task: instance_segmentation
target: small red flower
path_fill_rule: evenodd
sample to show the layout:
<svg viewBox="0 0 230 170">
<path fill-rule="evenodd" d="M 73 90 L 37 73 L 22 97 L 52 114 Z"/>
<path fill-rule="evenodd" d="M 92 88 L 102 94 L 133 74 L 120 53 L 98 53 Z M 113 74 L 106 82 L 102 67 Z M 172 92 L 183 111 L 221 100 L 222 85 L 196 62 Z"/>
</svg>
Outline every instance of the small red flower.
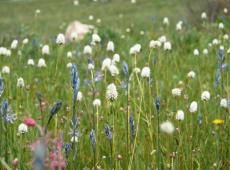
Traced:
<svg viewBox="0 0 230 170">
<path fill-rule="evenodd" d="M 33 118 L 25 118 L 24 120 L 24 124 L 26 124 L 28 126 L 35 126 L 36 122 Z"/>
</svg>

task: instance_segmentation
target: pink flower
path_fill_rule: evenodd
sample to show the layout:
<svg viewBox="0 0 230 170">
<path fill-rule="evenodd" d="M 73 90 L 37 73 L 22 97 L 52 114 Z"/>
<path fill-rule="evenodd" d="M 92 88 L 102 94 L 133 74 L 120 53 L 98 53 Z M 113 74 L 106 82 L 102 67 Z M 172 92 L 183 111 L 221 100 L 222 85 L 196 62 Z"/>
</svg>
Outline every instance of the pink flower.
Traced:
<svg viewBox="0 0 230 170">
<path fill-rule="evenodd" d="M 26 124 L 28 126 L 35 126 L 36 122 L 33 118 L 25 118 L 24 120 L 24 124 Z"/>
</svg>

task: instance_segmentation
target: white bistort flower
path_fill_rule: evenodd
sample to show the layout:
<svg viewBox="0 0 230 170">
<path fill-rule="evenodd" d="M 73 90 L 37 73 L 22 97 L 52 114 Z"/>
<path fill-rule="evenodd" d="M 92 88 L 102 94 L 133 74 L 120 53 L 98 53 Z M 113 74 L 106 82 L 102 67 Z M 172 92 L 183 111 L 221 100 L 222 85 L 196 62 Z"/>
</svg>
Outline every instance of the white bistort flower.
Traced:
<svg viewBox="0 0 230 170">
<path fill-rule="evenodd" d="M 105 58 L 102 63 L 102 68 L 101 69 L 102 71 L 108 69 L 109 71 L 109 68 L 112 62 L 110 58 Z"/>
<path fill-rule="evenodd" d="M 167 40 L 165 35 L 163 35 L 157 39 L 159 40 L 157 41 L 160 41 L 162 43 L 166 42 Z"/>
<path fill-rule="evenodd" d="M 83 95 L 81 91 L 80 90 L 77 94 L 77 101 L 82 101 Z"/>
<path fill-rule="evenodd" d="M 11 44 L 11 49 L 16 49 L 18 45 L 18 40 L 13 40 Z"/>
<path fill-rule="evenodd" d="M 140 44 L 137 44 L 133 45 L 130 49 L 129 53 L 132 55 L 135 54 L 140 53 L 141 47 L 141 45 Z"/>
<path fill-rule="evenodd" d="M 227 14 L 228 13 L 228 9 L 226 8 L 224 8 L 224 13 Z"/>
<path fill-rule="evenodd" d="M 189 109 L 190 113 L 193 113 L 197 111 L 198 107 L 198 105 L 196 101 L 193 101 L 190 105 Z"/>
<path fill-rule="evenodd" d="M 167 26 L 169 25 L 169 21 L 168 17 L 164 17 L 163 20 L 163 24 Z"/>
<path fill-rule="evenodd" d="M 101 106 L 101 100 L 99 99 L 94 99 L 93 104 L 93 106 L 97 107 Z"/>
<path fill-rule="evenodd" d="M 201 100 L 206 101 L 208 101 L 210 98 L 210 93 L 207 91 L 203 91 L 201 95 Z"/>
<path fill-rule="evenodd" d="M 119 70 L 118 69 L 115 65 L 112 64 L 109 66 L 109 70 L 112 76 L 115 76 L 119 74 Z"/>
<path fill-rule="evenodd" d="M 65 38 L 64 34 L 60 33 L 59 33 L 56 39 L 56 43 L 59 45 L 65 44 Z"/>
<path fill-rule="evenodd" d="M 198 49 L 194 49 L 193 53 L 194 55 L 195 56 L 199 56 L 199 50 Z"/>
<path fill-rule="evenodd" d="M 187 75 L 187 77 L 192 79 L 195 78 L 196 75 L 194 71 L 190 71 Z"/>
<path fill-rule="evenodd" d="M 20 87 L 21 88 L 25 86 L 24 80 L 21 76 L 19 79 L 18 77 L 17 83 L 17 87 Z"/>
<path fill-rule="evenodd" d="M 164 43 L 164 50 L 171 50 L 172 48 L 172 46 L 170 42 L 168 41 Z"/>
<path fill-rule="evenodd" d="M 173 124 L 169 121 L 166 121 L 160 124 L 160 130 L 165 133 L 170 134 L 172 134 L 174 132 L 175 128 Z"/>
<path fill-rule="evenodd" d="M 37 65 L 39 68 L 44 67 L 46 67 L 46 63 L 44 59 L 42 58 L 40 58 L 38 62 L 38 65 Z"/>
<path fill-rule="evenodd" d="M 181 96 L 181 94 L 182 90 L 179 88 L 175 88 L 173 89 L 172 90 L 172 95 L 176 97 L 177 96 Z"/>
<path fill-rule="evenodd" d="M 25 39 L 24 38 L 22 42 L 24 45 L 28 44 L 29 40 L 30 39 L 26 38 Z"/>
<path fill-rule="evenodd" d="M 22 123 L 18 126 L 18 132 L 21 134 L 27 133 L 28 131 L 28 126 L 26 124 Z"/>
<path fill-rule="evenodd" d="M 183 110 L 178 110 L 176 114 L 176 120 L 180 120 L 178 121 L 184 120 L 184 114 Z"/>
<path fill-rule="evenodd" d="M 139 74 L 141 71 L 141 69 L 137 67 L 136 66 L 133 70 L 134 73 Z"/>
<path fill-rule="evenodd" d="M 115 54 L 113 55 L 112 64 L 115 64 L 120 61 L 120 55 L 119 54 Z"/>
<path fill-rule="evenodd" d="M 92 42 L 97 43 L 99 43 L 101 40 L 100 36 L 98 34 L 94 33 L 93 35 L 92 33 Z"/>
<path fill-rule="evenodd" d="M 151 40 L 149 44 L 149 48 L 159 48 L 161 46 L 161 42 L 157 40 L 155 41 L 156 40 Z"/>
<path fill-rule="evenodd" d="M 112 83 L 107 86 L 106 94 L 106 98 L 111 101 L 113 101 L 117 99 L 118 95 L 118 93 L 116 87 L 114 83 Z"/>
<path fill-rule="evenodd" d="M 207 14 L 204 12 L 202 12 L 201 17 L 203 19 L 207 19 Z"/>
<path fill-rule="evenodd" d="M 30 65 L 34 65 L 34 60 L 32 59 L 28 59 L 27 64 Z"/>
<path fill-rule="evenodd" d="M 224 40 L 228 40 L 229 39 L 229 35 L 227 34 L 226 34 L 223 36 Z"/>
<path fill-rule="evenodd" d="M 92 54 L 92 50 L 91 46 L 87 45 L 86 45 L 83 50 L 83 54 L 90 54 L 88 55 Z"/>
<path fill-rule="evenodd" d="M 114 52 L 115 49 L 113 41 L 109 41 L 107 45 L 107 46 L 106 50 L 109 51 Z"/>
<path fill-rule="evenodd" d="M 220 29 L 224 29 L 224 24 L 223 23 L 219 23 L 218 28 Z"/>
<path fill-rule="evenodd" d="M 66 67 L 67 65 L 67 68 L 71 68 L 72 67 L 72 63 L 67 63 Z"/>
<path fill-rule="evenodd" d="M 42 48 L 42 55 L 49 55 L 50 53 L 49 46 L 48 45 L 44 45 Z"/>
<path fill-rule="evenodd" d="M 10 72 L 10 68 L 7 66 L 3 66 L 2 70 L 2 74 L 9 74 Z"/>
<path fill-rule="evenodd" d="M 176 30 L 178 31 L 182 30 L 183 21 L 179 21 L 176 26 Z"/>
<path fill-rule="evenodd" d="M 223 98 L 222 100 L 221 98 L 220 105 L 221 107 L 226 108 L 228 107 L 228 103 L 227 99 Z"/>
<path fill-rule="evenodd" d="M 203 52 L 204 55 L 207 55 L 208 53 L 208 49 L 204 49 Z"/>
<path fill-rule="evenodd" d="M 91 62 L 89 62 L 88 65 L 88 70 L 94 70 L 95 67 L 93 63 Z"/>
<path fill-rule="evenodd" d="M 72 52 L 70 51 L 67 52 L 67 57 L 70 58 L 72 58 Z"/>
<path fill-rule="evenodd" d="M 221 43 L 220 42 L 219 40 L 215 38 L 216 39 L 213 39 L 212 43 L 213 45 L 217 45 Z"/>
<path fill-rule="evenodd" d="M 148 67 L 144 67 L 141 72 L 141 77 L 144 78 L 150 78 L 150 68 Z"/>
</svg>

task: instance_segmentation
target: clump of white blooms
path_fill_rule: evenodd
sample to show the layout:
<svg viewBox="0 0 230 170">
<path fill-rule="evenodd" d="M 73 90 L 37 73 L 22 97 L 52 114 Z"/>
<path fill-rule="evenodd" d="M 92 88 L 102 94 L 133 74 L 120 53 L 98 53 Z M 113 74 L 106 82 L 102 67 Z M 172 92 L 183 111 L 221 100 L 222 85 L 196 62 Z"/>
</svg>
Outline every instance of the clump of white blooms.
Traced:
<svg viewBox="0 0 230 170">
<path fill-rule="evenodd" d="M 74 41 L 78 39 L 78 34 L 76 32 L 72 32 L 70 36 L 72 41 Z"/>
<path fill-rule="evenodd" d="M 11 44 L 11 49 L 16 49 L 18 45 L 18 40 L 13 40 Z"/>
<path fill-rule="evenodd" d="M 195 78 L 196 75 L 194 71 L 190 71 L 187 75 L 187 77 L 192 79 Z"/>
<path fill-rule="evenodd" d="M 18 77 L 17 83 L 17 87 L 22 88 L 25 86 L 24 80 L 21 76 L 19 79 Z"/>
<path fill-rule="evenodd" d="M 11 56 L 11 51 L 8 49 L 4 47 L 0 47 L 0 55 L 7 56 L 7 57 Z"/>
<path fill-rule="evenodd" d="M 95 67 L 93 63 L 91 62 L 89 63 L 88 64 L 88 70 L 94 70 Z"/>
<path fill-rule="evenodd" d="M 94 17 L 93 15 L 89 15 L 88 19 L 89 17 L 89 21 L 90 19 L 91 21 L 95 18 Z"/>
<path fill-rule="evenodd" d="M 189 109 L 190 113 L 195 113 L 197 111 L 198 107 L 198 105 L 196 101 L 193 101 L 190 105 Z"/>
<path fill-rule="evenodd" d="M 88 55 L 92 54 L 92 50 L 91 46 L 87 45 L 86 45 L 83 50 L 83 54 L 90 54 Z"/>
<path fill-rule="evenodd" d="M 119 70 L 118 69 L 115 65 L 112 64 L 109 66 L 109 70 L 112 76 L 115 76 L 119 74 Z"/>
<path fill-rule="evenodd" d="M 82 101 L 83 95 L 81 91 L 80 90 L 77 94 L 77 101 Z"/>
<path fill-rule="evenodd" d="M 73 56 L 71 51 L 68 51 L 67 53 L 67 57 L 69 58 L 73 58 L 71 57 Z"/>
<path fill-rule="evenodd" d="M 34 65 L 34 60 L 32 59 L 28 59 L 27 64 L 30 65 Z"/>
<path fill-rule="evenodd" d="M 219 40 L 215 38 L 216 39 L 213 39 L 212 43 L 213 45 L 217 45 L 221 43 L 220 42 Z"/>
<path fill-rule="evenodd" d="M 106 98 L 111 101 L 113 101 L 117 99 L 118 95 L 118 93 L 116 87 L 114 83 L 112 83 L 107 86 L 106 94 Z"/>
<path fill-rule="evenodd" d="M 10 72 L 10 68 L 7 66 L 3 66 L 2 70 L 2 74 L 9 74 Z"/>
<path fill-rule="evenodd" d="M 49 55 L 50 54 L 50 50 L 48 45 L 44 45 L 42 48 L 42 55 Z"/>
<path fill-rule="evenodd" d="M 157 40 L 155 41 L 156 40 L 151 40 L 149 44 L 149 48 L 159 48 L 160 47 L 162 43 L 161 42 Z"/>
<path fill-rule="evenodd" d="M 66 67 L 67 65 L 67 68 L 71 68 L 72 67 L 72 63 L 67 63 Z"/>
<path fill-rule="evenodd" d="M 141 72 L 141 77 L 144 78 L 150 78 L 150 68 L 148 67 L 144 67 Z"/>
<path fill-rule="evenodd" d="M 136 44 L 131 47 L 129 52 L 131 55 L 139 53 L 141 49 L 141 45 L 140 44 Z"/>
<path fill-rule="evenodd" d="M 180 120 L 178 121 L 184 120 L 184 114 L 183 110 L 178 110 L 176 114 L 176 120 Z"/>
<path fill-rule="evenodd" d="M 182 30 L 183 21 L 179 21 L 176 26 L 176 30 L 178 31 Z"/>
<path fill-rule="evenodd" d="M 163 35 L 159 37 L 158 40 L 159 41 L 162 43 L 166 42 L 167 40 L 166 36 L 164 35 Z"/>
<path fill-rule="evenodd" d="M 102 69 L 102 71 L 107 70 L 109 70 L 110 66 L 112 62 L 110 58 L 105 58 L 102 63 L 101 71 Z"/>
<path fill-rule="evenodd" d="M 42 58 L 40 58 L 38 62 L 38 65 L 37 65 L 39 68 L 44 67 L 46 67 L 46 63 L 44 59 Z"/>
<path fill-rule="evenodd" d="M 24 38 L 22 42 L 24 45 L 28 44 L 29 40 L 30 39 L 26 38 L 25 39 Z"/>
<path fill-rule="evenodd" d="M 173 90 L 171 91 L 173 96 L 176 97 L 177 96 L 181 96 L 181 94 L 182 90 L 179 88 L 173 88 L 175 89 L 171 89 Z"/>
<path fill-rule="evenodd" d="M 226 108 L 228 107 L 228 103 L 227 99 L 223 98 L 222 100 L 221 98 L 220 105 L 221 107 Z"/>
<path fill-rule="evenodd" d="M 223 23 L 219 23 L 218 28 L 220 29 L 224 29 L 224 24 Z"/>
<path fill-rule="evenodd" d="M 101 106 L 101 100 L 99 99 L 94 99 L 93 104 L 93 106 L 97 107 Z"/>
<path fill-rule="evenodd" d="M 141 71 L 141 69 L 137 67 L 136 66 L 133 70 L 134 73 L 139 74 Z"/>
<path fill-rule="evenodd" d="M 229 39 L 229 35 L 227 34 L 226 33 L 223 37 L 224 40 L 228 40 Z"/>
<path fill-rule="evenodd" d="M 207 91 L 203 91 L 201 95 L 201 100 L 206 101 L 208 101 L 210 98 L 210 93 Z"/>
<path fill-rule="evenodd" d="M 204 49 L 203 52 L 204 55 L 207 55 L 208 53 L 208 49 Z"/>
<path fill-rule="evenodd" d="M 172 46 L 170 42 L 168 41 L 164 43 L 164 50 L 168 51 L 167 50 L 169 51 L 170 50 L 172 49 Z"/>
<path fill-rule="evenodd" d="M 174 132 L 175 128 L 173 124 L 169 121 L 166 121 L 160 124 L 160 130 L 165 133 L 170 134 L 172 134 Z"/>
<path fill-rule="evenodd" d="M 199 56 L 199 50 L 198 49 L 194 49 L 193 53 L 194 55 L 195 56 Z"/>
<path fill-rule="evenodd" d="M 115 49 L 113 41 L 109 41 L 107 45 L 107 46 L 106 50 L 109 51 L 114 52 Z"/>
<path fill-rule="evenodd" d="M 164 17 L 163 20 L 163 25 L 169 26 L 167 25 L 169 25 L 169 21 L 168 17 Z"/>
<path fill-rule="evenodd" d="M 93 35 L 92 33 L 92 43 L 99 43 L 101 40 L 100 36 L 98 34 L 94 33 Z"/>
<path fill-rule="evenodd" d="M 26 124 L 22 123 L 18 126 L 18 133 L 23 134 L 28 132 L 28 126 Z"/>
<path fill-rule="evenodd" d="M 201 17 L 203 19 L 207 19 L 207 14 L 204 12 L 202 12 Z"/>
<path fill-rule="evenodd" d="M 113 55 L 112 64 L 115 64 L 120 61 L 120 55 L 116 53 L 116 54 Z"/>
<path fill-rule="evenodd" d="M 56 39 L 56 44 L 60 45 L 65 44 L 65 38 L 64 34 L 60 33 L 59 33 Z"/>
</svg>

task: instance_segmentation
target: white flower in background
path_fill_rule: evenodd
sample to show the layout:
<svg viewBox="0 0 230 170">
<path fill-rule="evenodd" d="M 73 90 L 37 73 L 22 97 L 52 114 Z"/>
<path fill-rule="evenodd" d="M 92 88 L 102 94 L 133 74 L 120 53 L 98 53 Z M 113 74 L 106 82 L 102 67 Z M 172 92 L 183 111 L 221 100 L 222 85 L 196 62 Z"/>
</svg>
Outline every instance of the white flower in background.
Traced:
<svg viewBox="0 0 230 170">
<path fill-rule="evenodd" d="M 131 3 L 134 4 L 136 3 L 136 0 L 131 0 Z"/>
<path fill-rule="evenodd" d="M 42 58 L 40 58 L 38 62 L 38 65 L 37 65 L 39 68 L 44 67 L 46 67 L 46 64 L 44 59 Z"/>
<path fill-rule="evenodd" d="M 226 33 L 223 37 L 224 40 L 228 40 L 229 39 L 229 35 L 227 34 Z"/>
<path fill-rule="evenodd" d="M 163 35 L 157 39 L 162 43 L 166 42 L 167 41 L 166 36 Z"/>
<path fill-rule="evenodd" d="M 227 14 L 228 13 L 228 9 L 226 8 L 224 8 L 224 13 Z"/>
<path fill-rule="evenodd" d="M 161 42 L 157 40 L 155 41 L 156 40 L 151 40 L 149 44 L 149 48 L 159 48 L 160 47 L 162 43 Z"/>
<path fill-rule="evenodd" d="M 7 57 L 11 56 L 11 51 L 8 49 L 4 47 L 0 47 L 0 55 L 7 56 Z"/>
<path fill-rule="evenodd" d="M 71 139 L 72 144 L 73 143 L 77 143 L 78 141 L 78 137 L 76 136 L 72 136 Z"/>
<path fill-rule="evenodd" d="M 28 131 L 28 126 L 26 124 L 22 123 L 18 126 L 18 132 L 21 134 L 27 133 Z"/>
<path fill-rule="evenodd" d="M 141 72 L 140 68 L 136 67 L 133 69 L 133 71 L 134 73 L 139 74 Z"/>
<path fill-rule="evenodd" d="M 173 133 L 175 129 L 173 124 L 169 121 L 166 121 L 160 124 L 160 130 L 165 133 L 170 134 L 172 134 Z"/>
<path fill-rule="evenodd" d="M 48 45 L 44 45 L 42 48 L 42 55 L 49 55 L 50 53 L 49 46 Z"/>
<path fill-rule="evenodd" d="M 224 24 L 223 23 L 219 23 L 218 28 L 220 29 L 224 29 Z"/>
<path fill-rule="evenodd" d="M 101 106 L 101 100 L 99 99 L 94 99 L 93 104 L 93 106 L 97 107 Z"/>
<path fill-rule="evenodd" d="M 83 95 L 81 91 L 80 90 L 77 94 L 77 101 L 82 101 Z"/>
<path fill-rule="evenodd" d="M 67 57 L 69 58 L 73 58 L 71 57 L 73 56 L 71 51 L 68 51 L 67 53 Z"/>
<path fill-rule="evenodd" d="M 217 45 L 221 42 L 217 39 L 213 39 L 212 43 L 213 45 Z"/>
<path fill-rule="evenodd" d="M 79 1 L 78 0 L 74 0 L 73 3 L 74 6 L 78 6 L 79 5 Z"/>
<path fill-rule="evenodd" d="M 116 87 L 114 83 L 112 83 L 107 86 L 106 94 L 106 98 L 111 101 L 113 101 L 117 99 L 118 95 L 118 93 Z"/>
<path fill-rule="evenodd" d="M 199 56 L 199 50 L 198 49 L 194 49 L 193 53 L 194 55 L 195 56 Z"/>
<path fill-rule="evenodd" d="M 101 23 L 101 19 L 99 17 L 96 21 L 96 23 L 100 24 Z"/>
<path fill-rule="evenodd" d="M 131 30 L 130 28 L 126 28 L 126 32 L 128 33 L 132 31 Z"/>
<path fill-rule="evenodd" d="M 28 44 L 29 40 L 28 38 L 26 38 L 21 42 L 25 45 L 26 44 Z"/>
<path fill-rule="evenodd" d="M 115 64 L 120 61 L 120 55 L 119 54 L 115 54 L 113 55 L 112 64 Z"/>
<path fill-rule="evenodd" d="M 184 120 L 184 114 L 183 110 L 178 110 L 176 114 L 176 120 Z"/>
<path fill-rule="evenodd" d="M 193 113 L 197 111 L 198 107 L 198 105 L 196 101 L 193 101 L 190 105 L 189 109 L 190 113 Z"/>
<path fill-rule="evenodd" d="M 7 66 L 3 66 L 2 70 L 2 74 L 9 74 L 10 72 L 10 68 Z"/>
<path fill-rule="evenodd" d="M 21 76 L 19 79 L 18 77 L 17 83 L 17 87 L 20 87 L 21 88 L 25 86 L 24 80 Z"/>
<path fill-rule="evenodd" d="M 224 50 L 224 46 L 222 44 L 219 48 L 220 50 Z"/>
<path fill-rule="evenodd" d="M 91 21 L 95 18 L 94 17 L 93 15 L 89 15 L 88 19 L 89 17 L 89 21 L 90 19 Z"/>
<path fill-rule="evenodd" d="M 204 49 L 203 52 L 204 55 L 207 55 L 208 53 L 208 49 Z"/>
<path fill-rule="evenodd" d="M 18 50 L 17 55 L 21 56 L 22 55 L 22 51 L 20 50 Z"/>
<path fill-rule="evenodd" d="M 86 45 L 83 50 L 83 54 L 90 54 L 88 55 L 92 54 L 92 50 L 91 46 L 87 45 Z"/>
<path fill-rule="evenodd" d="M 141 72 L 141 77 L 144 78 L 150 78 L 150 68 L 148 67 L 144 67 Z"/>
<path fill-rule="evenodd" d="M 164 43 L 164 50 L 171 50 L 172 48 L 172 46 L 170 42 L 168 41 Z"/>
<path fill-rule="evenodd" d="M 101 69 L 102 71 L 108 69 L 109 71 L 109 68 L 112 62 L 110 58 L 105 58 L 102 63 L 102 68 Z"/>
<path fill-rule="evenodd" d="M 11 55 L 11 50 L 7 49 L 5 53 L 5 56 L 10 57 Z"/>
<path fill-rule="evenodd" d="M 202 12 L 201 17 L 203 19 L 207 19 L 207 14 L 204 12 Z"/>
<path fill-rule="evenodd" d="M 212 48 L 210 47 L 212 47 L 212 43 L 208 43 L 208 47 Z"/>
<path fill-rule="evenodd" d="M 179 88 L 173 88 L 175 89 L 171 89 L 173 90 L 171 91 L 173 96 L 176 97 L 177 96 L 181 96 L 181 94 L 182 90 Z"/>
<path fill-rule="evenodd" d="M 72 41 L 74 41 L 78 39 L 78 35 L 77 32 L 72 32 L 70 36 Z"/>
<path fill-rule="evenodd" d="M 36 9 L 35 12 L 36 14 L 40 14 L 41 12 L 41 10 L 40 9 Z"/>
<path fill-rule="evenodd" d="M 187 77 L 192 79 L 195 78 L 196 75 L 194 71 L 190 71 L 187 75 Z"/>
<path fill-rule="evenodd" d="M 228 102 L 224 97 L 222 100 L 221 98 L 220 105 L 221 107 L 226 108 L 228 107 Z"/>
<path fill-rule="evenodd" d="M 140 32 L 140 35 L 144 35 L 145 33 L 142 29 Z"/>
<path fill-rule="evenodd" d="M 67 68 L 71 68 L 72 67 L 72 63 L 68 63 L 67 66 Z"/>
<path fill-rule="evenodd" d="M 94 70 L 95 66 L 94 66 L 93 62 L 89 62 L 88 65 L 88 70 Z"/>
<path fill-rule="evenodd" d="M 176 26 L 176 30 L 178 31 L 182 30 L 183 21 L 179 21 Z"/>
<path fill-rule="evenodd" d="M 18 40 L 13 40 L 11 44 L 11 49 L 16 49 L 18 45 Z"/>
<path fill-rule="evenodd" d="M 59 33 L 56 39 L 56 43 L 60 45 L 65 44 L 65 38 L 64 34 L 60 33 Z"/>
<path fill-rule="evenodd" d="M 163 20 L 163 25 L 169 26 L 167 25 L 169 25 L 169 21 L 168 17 L 164 17 Z"/>
<path fill-rule="evenodd" d="M 27 64 L 30 65 L 34 65 L 34 60 L 32 59 L 28 59 Z"/>
<path fill-rule="evenodd" d="M 203 91 L 201 95 L 201 100 L 206 101 L 208 101 L 210 98 L 210 93 L 207 91 Z"/>
<path fill-rule="evenodd" d="M 136 54 L 140 52 L 141 48 L 141 45 L 140 44 L 136 44 L 134 45 L 130 48 L 129 54 L 130 52 L 131 56 L 132 54 Z"/>
<path fill-rule="evenodd" d="M 98 34 L 94 33 L 93 35 L 92 33 L 92 42 L 97 43 L 99 43 L 101 40 L 100 36 Z"/>
<path fill-rule="evenodd" d="M 230 47 L 227 51 L 228 55 L 230 52 Z"/>
<path fill-rule="evenodd" d="M 113 41 L 109 41 L 107 45 L 106 51 L 107 50 L 108 51 L 114 52 L 114 48 L 115 49 Z"/>
<path fill-rule="evenodd" d="M 119 74 L 119 72 L 118 68 L 114 65 L 110 65 L 109 68 L 109 70 L 112 76 L 115 76 Z"/>
</svg>

